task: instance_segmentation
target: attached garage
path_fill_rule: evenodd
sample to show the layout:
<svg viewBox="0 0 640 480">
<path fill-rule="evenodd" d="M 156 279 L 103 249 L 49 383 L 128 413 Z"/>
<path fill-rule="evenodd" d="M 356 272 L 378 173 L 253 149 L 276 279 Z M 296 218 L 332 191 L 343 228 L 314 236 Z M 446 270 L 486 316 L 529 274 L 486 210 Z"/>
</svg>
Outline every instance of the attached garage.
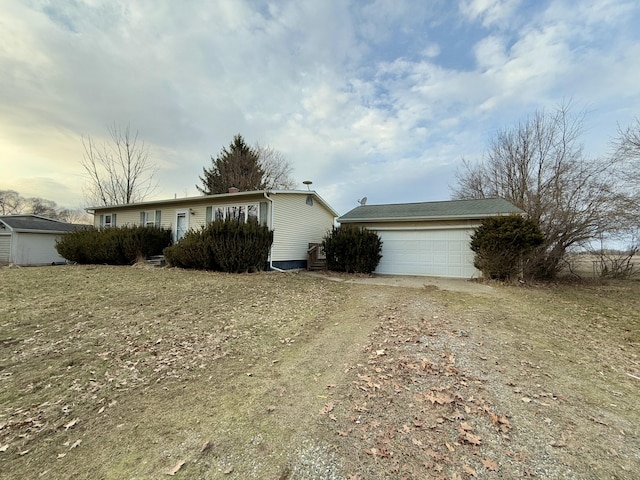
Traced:
<svg viewBox="0 0 640 480">
<path fill-rule="evenodd" d="M 476 228 L 484 218 L 497 215 L 522 214 L 523 212 L 504 199 L 492 198 L 493 199 L 467 200 L 381 205 L 365 205 L 357 207 L 338 219 L 341 224 L 355 224 L 376 232 L 382 240 L 382 258 L 376 270 L 378 274 L 433 276 L 459 278 L 467 278 L 480 277 L 480 273 L 473 265 L 474 255 L 470 248 L 470 238 Z"/>
<path fill-rule="evenodd" d="M 58 254 L 55 248 L 56 241 L 60 236 L 82 226 L 33 215 L 9 215 L 0 217 L 0 263 L 20 265 L 45 265 L 55 263 L 64 263 L 65 259 Z"/>
</svg>

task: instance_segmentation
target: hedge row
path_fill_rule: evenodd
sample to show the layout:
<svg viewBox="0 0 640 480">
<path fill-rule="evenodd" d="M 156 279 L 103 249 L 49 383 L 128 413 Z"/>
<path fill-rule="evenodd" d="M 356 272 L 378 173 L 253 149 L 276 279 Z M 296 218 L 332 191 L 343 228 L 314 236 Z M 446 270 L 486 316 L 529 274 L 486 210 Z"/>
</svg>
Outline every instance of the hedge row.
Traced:
<svg viewBox="0 0 640 480">
<path fill-rule="evenodd" d="M 544 236 L 537 224 L 531 220 L 518 215 L 490 217 L 483 220 L 481 225 L 477 228 L 471 238 L 470 247 L 475 254 L 474 261 L 474 266 L 483 273 L 484 278 L 507 280 L 516 278 L 522 274 L 524 266 L 529 259 L 530 254 L 544 242 Z"/>
<path fill-rule="evenodd" d="M 328 270 L 352 273 L 370 273 L 375 270 L 381 258 L 382 242 L 378 235 L 372 231 L 350 225 L 342 225 L 338 227 L 334 227 L 330 233 L 326 235 L 322 243 L 325 252 Z"/>
<path fill-rule="evenodd" d="M 245 223 L 234 220 L 230 221 L 216 221 L 199 230 L 191 230 L 180 240 L 176 244 L 164 249 L 164 255 L 168 264 L 175 267 L 199 269 L 237 273 L 262 270 L 267 267 L 269 251 L 273 240 L 273 232 L 265 226 L 252 221 Z"/>
<path fill-rule="evenodd" d="M 84 264 L 96 264 L 129 265 L 134 263 L 140 259 L 162 254 L 163 249 L 171 244 L 171 231 L 152 226 L 125 226 L 102 229 L 90 227 L 65 234 L 56 243 L 55 248 L 61 256 L 69 261 Z"/>
</svg>

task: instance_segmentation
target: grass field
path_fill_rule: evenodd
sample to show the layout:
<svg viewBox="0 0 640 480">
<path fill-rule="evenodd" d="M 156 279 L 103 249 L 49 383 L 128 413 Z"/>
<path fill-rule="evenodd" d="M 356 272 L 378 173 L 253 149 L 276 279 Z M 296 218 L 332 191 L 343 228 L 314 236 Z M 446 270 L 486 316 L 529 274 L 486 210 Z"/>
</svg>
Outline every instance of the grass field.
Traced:
<svg viewBox="0 0 640 480">
<path fill-rule="evenodd" d="M 236 275 L 140 267 L 64 266 L 0 269 L 0 478 L 175 478 L 358 479 L 381 478 L 640 478 L 640 282 L 518 287 L 494 285 L 490 293 L 473 294 L 426 288 L 409 288 L 339 283 L 300 274 L 271 273 Z"/>
</svg>

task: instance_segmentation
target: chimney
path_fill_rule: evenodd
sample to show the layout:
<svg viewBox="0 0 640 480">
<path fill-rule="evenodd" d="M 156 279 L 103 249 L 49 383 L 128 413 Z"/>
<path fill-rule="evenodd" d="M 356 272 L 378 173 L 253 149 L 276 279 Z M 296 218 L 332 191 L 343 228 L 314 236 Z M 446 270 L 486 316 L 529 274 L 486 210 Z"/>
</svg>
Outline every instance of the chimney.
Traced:
<svg viewBox="0 0 640 480">
<path fill-rule="evenodd" d="M 238 193 L 239 191 L 239 189 L 237 187 L 233 186 L 228 189 L 228 193 Z"/>
</svg>

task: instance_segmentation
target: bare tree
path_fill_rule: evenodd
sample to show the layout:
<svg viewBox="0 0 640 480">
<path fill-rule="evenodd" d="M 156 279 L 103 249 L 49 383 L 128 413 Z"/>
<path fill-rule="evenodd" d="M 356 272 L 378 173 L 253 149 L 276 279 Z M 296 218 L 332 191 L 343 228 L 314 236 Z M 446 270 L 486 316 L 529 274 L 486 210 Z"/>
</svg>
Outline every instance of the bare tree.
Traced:
<svg viewBox="0 0 640 480">
<path fill-rule="evenodd" d="M 25 199 L 17 192 L 13 190 L 0 190 L 0 214 L 7 215 L 21 213 L 25 205 Z"/>
<path fill-rule="evenodd" d="M 499 131 L 491 142 L 485 158 L 477 163 L 463 162 L 463 169 L 456 173 L 458 184 L 453 190 L 453 198 L 476 198 L 499 197 L 505 198 L 526 212 L 529 217 L 539 225 L 545 236 L 545 241 L 526 267 L 526 274 L 537 277 L 554 277 L 560 270 L 565 253 L 571 246 L 589 241 L 617 228 L 615 213 L 622 199 L 612 187 L 615 172 L 611 162 L 584 158 L 579 140 L 584 115 L 570 115 L 569 105 L 562 105 L 552 112 L 538 112 L 531 118 L 513 128 Z"/>
<path fill-rule="evenodd" d="M 158 169 L 150 163 L 149 147 L 143 142 L 138 139 L 138 132 L 132 133 L 128 124 L 124 129 L 114 123 L 107 127 L 111 139 L 110 143 L 106 141 L 101 144 L 96 144 L 90 136 L 82 137 L 84 153 L 81 163 L 89 178 L 85 193 L 87 200 L 94 205 L 112 205 L 127 204 L 142 201 L 158 187 L 154 179 Z"/>
<path fill-rule="evenodd" d="M 625 196 L 626 201 L 622 206 L 620 213 L 621 217 L 625 219 L 629 229 L 633 232 L 640 229 L 640 119 L 636 118 L 632 124 L 625 129 L 618 127 L 618 135 L 613 143 L 614 149 L 612 162 L 619 166 L 620 175 L 616 182 L 618 191 L 622 190 Z"/>
<path fill-rule="evenodd" d="M 259 159 L 259 164 L 263 171 L 263 182 L 268 189 L 277 189 L 288 190 L 295 189 L 297 183 L 291 175 L 293 169 L 290 163 L 282 153 L 269 146 L 263 146 L 256 144 L 255 149 L 258 153 Z"/>
<path fill-rule="evenodd" d="M 85 224 L 89 225 L 93 223 L 93 216 L 89 214 L 85 211 L 81 209 L 74 209 L 62 208 L 57 213 L 56 219 L 69 223 L 78 224 Z"/>
<path fill-rule="evenodd" d="M 54 219 L 58 219 L 58 214 L 60 210 L 57 205 L 56 202 L 37 197 L 29 198 L 26 201 L 28 205 L 27 210 L 32 214 L 46 217 Z"/>
</svg>

